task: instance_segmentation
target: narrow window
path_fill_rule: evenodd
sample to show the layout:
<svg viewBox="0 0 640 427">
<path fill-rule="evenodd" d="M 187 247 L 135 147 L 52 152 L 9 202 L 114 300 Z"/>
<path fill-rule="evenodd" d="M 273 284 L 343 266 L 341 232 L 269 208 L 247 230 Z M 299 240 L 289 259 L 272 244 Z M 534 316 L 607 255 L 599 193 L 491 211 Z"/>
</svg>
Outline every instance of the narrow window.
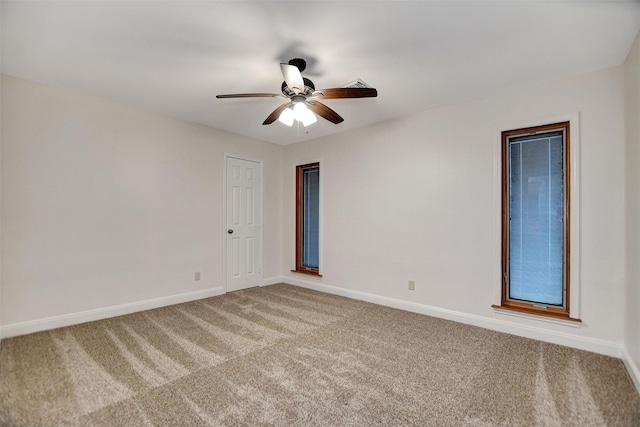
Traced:
<svg viewBox="0 0 640 427">
<path fill-rule="evenodd" d="M 502 132 L 502 256 L 503 276 L 501 308 L 569 319 L 570 287 L 570 267 L 569 263 L 570 245 L 569 220 L 570 216 L 569 159 L 570 142 L 569 122 Z"/>
<path fill-rule="evenodd" d="M 295 272 L 310 274 L 320 276 L 319 271 L 319 230 L 320 172 L 319 163 L 310 163 L 312 164 L 301 165 L 296 167 L 296 267 Z"/>
</svg>

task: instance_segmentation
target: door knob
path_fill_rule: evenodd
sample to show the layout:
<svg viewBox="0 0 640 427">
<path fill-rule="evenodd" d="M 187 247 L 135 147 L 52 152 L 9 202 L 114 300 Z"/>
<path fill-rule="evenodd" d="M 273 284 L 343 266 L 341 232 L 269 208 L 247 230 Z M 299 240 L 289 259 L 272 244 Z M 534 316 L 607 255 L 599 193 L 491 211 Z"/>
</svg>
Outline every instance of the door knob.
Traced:
<svg viewBox="0 0 640 427">
<path fill-rule="evenodd" d="M 227 233 L 229 234 L 233 234 L 233 230 L 232 229 L 228 229 Z"/>
</svg>

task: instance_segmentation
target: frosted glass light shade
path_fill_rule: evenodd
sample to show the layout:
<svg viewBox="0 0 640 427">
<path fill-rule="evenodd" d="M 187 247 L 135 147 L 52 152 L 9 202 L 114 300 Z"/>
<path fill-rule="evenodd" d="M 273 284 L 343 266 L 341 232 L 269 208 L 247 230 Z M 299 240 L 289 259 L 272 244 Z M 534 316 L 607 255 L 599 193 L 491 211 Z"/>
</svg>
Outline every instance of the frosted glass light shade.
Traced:
<svg viewBox="0 0 640 427">
<path fill-rule="evenodd" d="M 311 110 L 307 109 L 306 110 L 302 120 L 303 124 L 305 127 L 310 125 L 316 122 L 317 120 L 316 116 L 315 115 Z"/>
<path fill-rule="evenodd" d="M 287 108 L 283 110 L 278 119 L 280 122 L 288 126 L 292 126 L 292 125 L 294 121 L 294 112 L 291 108 Z"/>
<path fill-rule="evenodd" d="M 303 121 L 304 118 L 308 110 L 304 102 L 296 102 L 293 107 L 293 111 L 295 120 L 299 121 Z"/>
</svg>

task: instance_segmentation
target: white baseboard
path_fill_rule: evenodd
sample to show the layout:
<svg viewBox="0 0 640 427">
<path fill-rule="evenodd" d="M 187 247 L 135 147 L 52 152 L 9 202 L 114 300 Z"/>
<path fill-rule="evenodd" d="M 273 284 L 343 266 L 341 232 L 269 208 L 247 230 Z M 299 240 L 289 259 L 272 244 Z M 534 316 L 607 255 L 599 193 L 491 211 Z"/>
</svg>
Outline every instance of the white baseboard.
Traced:
<svg viewBox="0 0 640 427">
<path fill-rule="evenodd" d="M 511 322 L 431 306 L 357 291 L 342 288 L 318 282 L 285 276 L 283 282 L 289 284 L 342 296 L 389 307 L 449 320 L 532 339 L 575 348 L 618 358 L 622 358 L 622 346 L 614 342 L 595 339 L 532 326 L 527 326 Z"/>
<path fill-rule="evenodd" d="M 78 324 L 132 313 L 196 300 L 221 295 L 225 293 L 225 287 L 216 287 L 207 289 L 141 301 L 79 312 L 18 323 L 3 325 L 0 331 L 0 338 L 6 338 Z"/>
<path fill-rule="evenodd" d="M 625 346 L 623 346 L 622 351 L 622 358 L 626 368 L 639 394 L 640 394 L 640 368 L 634 361 Z"/>
<path fill-rule="evenodd" d="M 283 276 L 274 276 L 276 277 L 268 278 L 263 278 L 262 280 L 262 284 L 259 286 L 268 286 L 280 283 L 283 283 Z"/>
</svg>

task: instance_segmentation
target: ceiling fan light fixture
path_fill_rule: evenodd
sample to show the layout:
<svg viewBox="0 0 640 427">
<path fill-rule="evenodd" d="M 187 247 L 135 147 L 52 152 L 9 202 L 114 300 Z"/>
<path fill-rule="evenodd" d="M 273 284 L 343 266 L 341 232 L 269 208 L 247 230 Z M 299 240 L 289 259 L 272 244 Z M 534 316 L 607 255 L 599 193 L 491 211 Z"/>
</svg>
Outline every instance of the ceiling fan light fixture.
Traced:
<svg viewBox="0 0 640 427">
<path fill-rule="evenodd" d="M 294 121 L 294 111 L 290 108 L 288 107 L 283 110 L 278 119 L 278 121 L 279 121 L 287 126 L 292 126 Z"/>
</svg>

